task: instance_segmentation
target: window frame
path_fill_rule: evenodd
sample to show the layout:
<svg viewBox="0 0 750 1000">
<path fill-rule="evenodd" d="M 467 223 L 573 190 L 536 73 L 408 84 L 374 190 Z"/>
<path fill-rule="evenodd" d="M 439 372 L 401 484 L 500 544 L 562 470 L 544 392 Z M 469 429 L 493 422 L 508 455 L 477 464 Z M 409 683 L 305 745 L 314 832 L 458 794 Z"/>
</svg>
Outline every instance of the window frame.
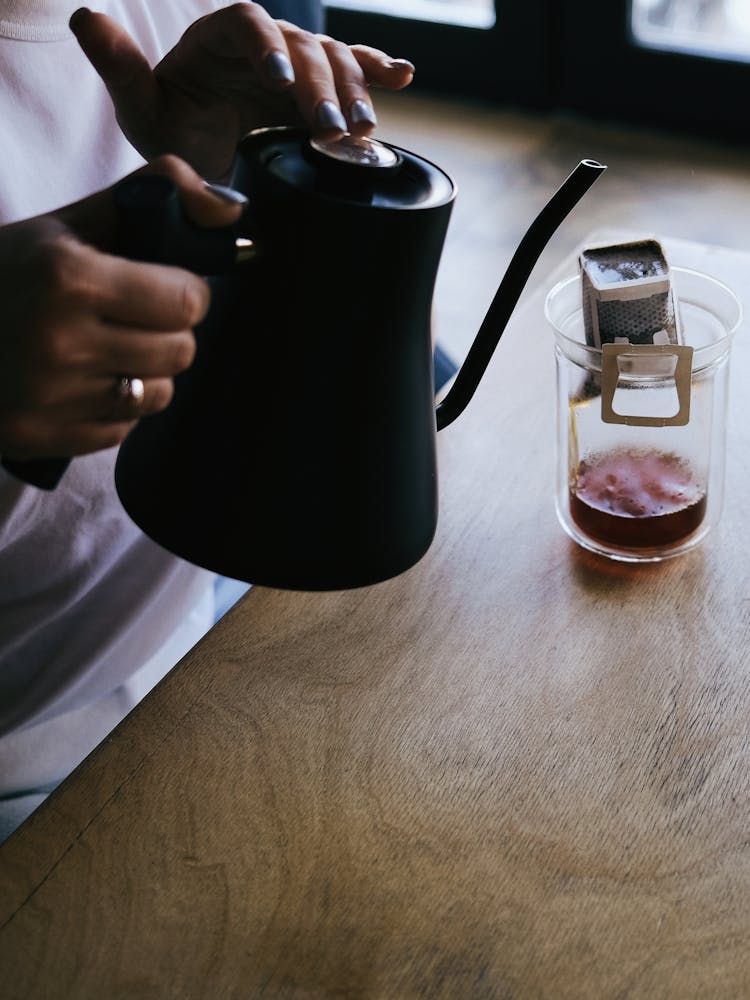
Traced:
<svg viewBox="0 0 750 1000">
<path fill-rule="evenodd" d="M 750 62 L 676 50 L 667 50 L 639 44 L 631 29 L 631 0 L 576 0 L 576 10 L 587 27 L 582 32 L 569 16 L 562 19 L 556 74 L 561 105 L 569 109 L 597 117 L 616 118 L 643 125 L 666 127 L 686 132 L 748 141 L 748 114 L 741 101 L 722 99 L 724 95 L 750 93 Z M 658 96 L 652 99 L 636 101 L 620 87 L 613 93 L 602 88 L 591 88 L 590 80 L 608 78 L 623 80 L 647 81 L 649 90 Z M 610 45 L 595 44 L 603 38 L 610 40 Z"/>
<path fill-rule="evenodd" d="M 409 58 L 417 68 L 414 87 L 418 89 L 494 102 L 515 101 L 517 93 L 523 93 L 525 106 L 545 106 L 549 87 L 545 67 L 550 66 L 548 47 L 552 35 L 550 22 L 541 14 L 551 0 L 524 0 L 520 4 L 514 0 L 495 0 L 496 23 L 487 29 L 404 18 L 375 12 L 327 7 L 327 32 L 349 43 L 365 42 L 398 57 Z"/>
<path fill-rule="evenodd" d="M 639 44 L 631 31 L 631 0 L 496 0 L 496 24 L 490 29 L 470 28 L 332 7 L 327 8 L 327 31 L 349 43 L 365 41 L 394 55 L 410 58 L 417 67 L 414 88 L 486 102 L 549 112 L 571 112 L 598 118 L 748 142 L 748 111 L 741 99 L 726 100 L 725 95 L 750 93 L 750 61 L 659 49 Z M 615 88 L 591 87 L 592 79 L 644 80 L 658 97 L 647 101 L 620 86 Z"/>
</svg>

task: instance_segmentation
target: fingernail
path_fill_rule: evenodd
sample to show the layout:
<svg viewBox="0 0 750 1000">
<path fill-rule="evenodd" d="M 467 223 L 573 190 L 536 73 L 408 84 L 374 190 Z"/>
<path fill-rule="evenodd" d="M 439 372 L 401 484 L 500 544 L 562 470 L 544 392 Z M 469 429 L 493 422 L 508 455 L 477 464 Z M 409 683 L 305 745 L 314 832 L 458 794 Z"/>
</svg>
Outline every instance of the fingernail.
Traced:
<svg viewBox="0 0 750 1000">
<path fill-rule="evenodd" d="M 371 105 L 360 99 L 356 99 L 352 104 L 350 108 L 350 115 L 352 123 L 358 124 L 364 122 L 374 126 L 377 125 L 377 119 L 374 110 Z"/>
<path fill-rule="evenodd" d="M 84 17 L 90 13 L 89 9 L 85 7 L 82 7 L 74 11 L 69 20 L 69 28 L 74 31 L 78 22 Z"/>
<path fill-rule="evenodd" d="M 288 57 L 282 52 L 278 50 L 274 50 L 265 58 L 264 65 L 269 78 L 275 82 L 289 85 L 295 82 L 295 78 L 294 70 Z"/>
<path fill-rule="evenodd" d="M 331 101 L 327 100 L 321 102 L 317 109 L 316 116 L 318 126 L 323 129 L 334 129 L 343 132 L 347 132 L 347 127 L 346 122 L 339 108 Z"/>
<path fill-rule="evenodd" d="M 391 68 L 407 68 L 413 76 L 415 73 L 415 65 L 406 59 L 392 59 L 388 65 Z"/>
<path fill-rule="evenodd" d="M 235 205 L 246 205 L 249 199 L 241 192 L 233 188 L 222 185 L 214 184 L 206 181 L 204 183 L 206 190 L 223 202 Z"/>
</svg>

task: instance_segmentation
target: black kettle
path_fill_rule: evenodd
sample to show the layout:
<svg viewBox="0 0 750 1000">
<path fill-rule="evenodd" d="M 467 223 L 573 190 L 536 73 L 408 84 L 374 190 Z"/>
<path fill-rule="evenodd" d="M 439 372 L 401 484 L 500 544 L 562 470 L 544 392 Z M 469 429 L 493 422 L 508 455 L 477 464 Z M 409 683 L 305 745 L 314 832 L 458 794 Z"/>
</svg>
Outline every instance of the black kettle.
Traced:
<svg viewBox="0 0 750 1000">
<path fill-rule="evenodd" d="M 234 232 L 198 230 L 181 220 L 175 191 L 164 190 L 165 178 L 137 180 L 120 198 L 124 254 L 138 259 L 171 261 L 211 275 L 212 303 L 208 317 L 196 331 L 197 351 L 192 368 L 176 377 L 174 400 L 164 412 L 141 419 L 121 446 L 116 467 L 116 488 L 127 513 L 155 541 L 185 559 L 227 576 L 271 587 L 311 590 L 343 589 L 381 582 L 413 566 L 429 548 L 437 522 L 436 431 L 459 415 L 475 390 L 537 257 L 561 221 L 604 168 L 596 162 L 582 160 L 525 235 L 452 388 L 435 411 L 430 314 L 434 285 L 456 189 L 446 172 L 413 153 L 374 140 L 349 137 L 330 143 L 317 142 L 296 129 L 276 128 L 252 132 L 239 146 L 231 185 L 249 196 L 250 205 Z"/>
</svg>

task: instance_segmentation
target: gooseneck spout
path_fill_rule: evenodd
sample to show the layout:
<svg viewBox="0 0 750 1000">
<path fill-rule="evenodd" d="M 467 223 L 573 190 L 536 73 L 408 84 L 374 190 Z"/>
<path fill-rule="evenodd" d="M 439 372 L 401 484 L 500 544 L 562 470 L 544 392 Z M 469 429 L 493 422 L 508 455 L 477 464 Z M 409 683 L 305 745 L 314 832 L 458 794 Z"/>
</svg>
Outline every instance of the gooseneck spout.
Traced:
<svg viewBox="0 0 750 1000">
<path fill-rule="evenodd" d="M 576 167 L 537 216 L 527 231 L 513 256 L 474 341 L 449 391 L 436 410 L 437 430 L 447 426 L 460 415 L 474 394 L 538 258 L 561 223 L 607 167 L 594 160 L 584 159 Z"/>
</svg>

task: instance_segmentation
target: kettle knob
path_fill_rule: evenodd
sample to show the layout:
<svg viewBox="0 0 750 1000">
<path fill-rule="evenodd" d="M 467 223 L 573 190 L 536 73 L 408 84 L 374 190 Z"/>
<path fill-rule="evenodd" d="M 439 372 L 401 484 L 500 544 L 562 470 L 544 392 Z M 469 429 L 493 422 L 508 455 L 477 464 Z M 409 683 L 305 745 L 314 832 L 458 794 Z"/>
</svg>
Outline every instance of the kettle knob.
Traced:
<svg viewBox="0 0 750 1000">
<path fill-rule="evenodd" d="M 347 133 L 342 137 L 332 140 L 312 138 L 307 141 L 303 154 L 307 160 L 315 166 L 317 177 L 317 190 L 335 197 L 349 196 L 357 200 L 369 201 L 376 187 L 385 177 L 397 173 L 403 162 L 399 152 L 376 140 Z"/>
<path fill-rule="evenodd" d="M 346 167 L 357 167 L 369 169 L 388 170 L 400 166 L 402 159 L 397 151 L 381 142 L 364 136 L 360 137 L 347 133 L 342 137 L 332 140 L 313 138 L 309 139 L 309 148 L 316 161 L 322 165 L 340 164 Z"/>
</svg>

